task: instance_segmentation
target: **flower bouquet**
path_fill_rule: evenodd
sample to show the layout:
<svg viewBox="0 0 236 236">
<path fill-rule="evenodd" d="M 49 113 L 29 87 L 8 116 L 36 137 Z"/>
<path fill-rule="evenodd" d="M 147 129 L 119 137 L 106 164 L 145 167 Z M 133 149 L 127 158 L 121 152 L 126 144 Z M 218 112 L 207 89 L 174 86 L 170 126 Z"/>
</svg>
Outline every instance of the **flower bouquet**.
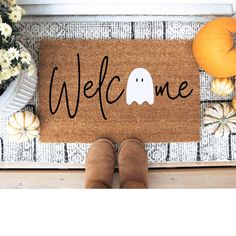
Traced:
<svg viewBox="0 0 236 236">
<path fill-rule="evenodd" d="M 19 30 L 17 24 L 21 19 L 25 12 L 18 4 L 17 6 L 16 0 L 10 0 L 4 1 L 0 0 L 0 115 L 10 114 L 20 109 L 26 105 L 32 97 L 35 91 L 37 83 L 37 80 L 35 64 L 31 57 L 30 53 L 17 41 L 17 37 L 19 34 Z"/>
</svg>

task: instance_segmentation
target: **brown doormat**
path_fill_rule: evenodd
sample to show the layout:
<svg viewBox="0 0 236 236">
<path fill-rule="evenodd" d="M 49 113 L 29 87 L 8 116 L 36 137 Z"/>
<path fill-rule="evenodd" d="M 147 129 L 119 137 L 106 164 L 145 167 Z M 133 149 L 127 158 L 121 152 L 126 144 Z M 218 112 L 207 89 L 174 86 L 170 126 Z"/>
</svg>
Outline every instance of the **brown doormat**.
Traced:
<svg viewBox="0 0 236 236">
<path fill-rule="evenodd" d="M 198 68 L 194 60 L 191 49 L 192 41 L 125 40 L 121 41 L 115 40 L 104 41 L 100 40 L 43 40 L 40 45 L 39 96 L 39 112 L 41 123 L 41 142 L 92 142 L 98 138 L 105 137 L 118 142 L 122 141 L 127 138 L 137 138 L 145 142 L 166 142 L 199 141 L 200 137 L 200 104 Z"/>
</svg>

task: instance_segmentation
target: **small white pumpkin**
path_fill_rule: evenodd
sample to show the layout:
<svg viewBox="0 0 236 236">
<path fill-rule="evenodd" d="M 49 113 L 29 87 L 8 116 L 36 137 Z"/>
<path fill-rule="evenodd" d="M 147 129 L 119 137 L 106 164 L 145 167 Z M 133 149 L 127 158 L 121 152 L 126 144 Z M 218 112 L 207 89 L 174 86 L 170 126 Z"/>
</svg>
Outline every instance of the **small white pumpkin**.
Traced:
<svg viewBox="0 0 236 236">
<path fill-rule="evenodd" d="M 10 139 L 17 142 L 22 142 L 38 137 L 40 130 L 40 122 L 37 116 L 33 113 L 29 111 L 21 111 L 23 112 L 18 112 L 13 114 L 10 119 L 8 123 L 7 129 L 7 133 Z"/>
<path fill-rule="evenodd" d="M 230 132 L 235 132 L 236 130 L 236 117 L 235 110 L 231 106 L 226 103 L 217 103 L 208 106 L 205 111 L 203 122 L 205 127 L 209 133 L 219 137 L 223 137 L 227 136 Z"/>
<path fill-rule="evenodd" d="M 217 78 L 213 79 L 211 87 L 211 91 L 217 95 L 220 96 L 226 96 L 230 94 L 234 91 L 234 85 L 231 79 L 229 78 Z"/>
</svg>

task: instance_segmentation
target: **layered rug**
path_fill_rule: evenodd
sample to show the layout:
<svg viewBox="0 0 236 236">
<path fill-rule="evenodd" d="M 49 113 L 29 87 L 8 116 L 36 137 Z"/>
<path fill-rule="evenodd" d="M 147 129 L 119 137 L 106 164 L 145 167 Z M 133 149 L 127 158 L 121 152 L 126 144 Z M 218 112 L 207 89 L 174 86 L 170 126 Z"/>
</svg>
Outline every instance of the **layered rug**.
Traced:
<svg viewBox="0 0 236 236">
<path fill-rule="evenodd" d="M 128 22 L 99 22 L 87 21 L 89 22 L 78 21 L 78 17 L 72 17 L 68 18 L 64 17 L 40 17 L 36 18 L 26 18 L 24 22 L 20 24 L 21 32 L 21 36 L 20 41 L 31 53 L 38 66 L 39 64 L 39 51 L 40 43 L 42 39 L 58 39 L 101 40 L 108 39 L 129 41 L 134 40 L 145 42 L 143 39 L 149 39 L 150 42 L 166 45 L 171 40 L 191 40 L 207 20 L 206 18 L 190 21 L 172 21 Z M 209 103 L 221 101 L 230 101 L 235 94 L 233 94 L 223 100 L 210 92 L 210 85 L 211 77 L 199 68 L 196 73 L 190 62 L 189 68 L 182 67 L 182 61 L 180 61 L 178 65 L 179 70 L 183 77 L 189 78 L 189 69 L 194 70 L 193 76 L 198 73 L 197 83 L 193 87 L 197 92 L 197 84 L 200 84 L 200 92 L 198 92 L 191 103 L 196 106 L 181 115 L 180 120 L 187 121 L 182 131 L 187 132 L 191 133 L 189 127 L 193 129 L 192 136 L 185 140 L 178 140 L 177 136 L 166 131 L 155 140 L 155 134 L 152 137 L 143 135 L 142 139 L 146 142 L 145 146 L 148 154 L 149 163 L 150 167 L 169 166 L 177 166 L 182 165 L 186 166 L 209 165 L 221 165 L 221 163 L 234 165 L 236 158 L 236 137 L 233 133 L 226 138 L 217 138 L 206 133 L 204 129 L 200 129 L 200 142 L 199 135 L 200 120 L 192 120 L 192 111 L 196 115 L 198 111 L 198 105 L 202 116 L 204 109 Z M 38 140 L 34 140 L 19 144 L 9 141 L 5 134 L 8 117 L 0 118 L 0 166 L 5 166 L 9 167 L 15 163 L 20 167 L 20 163 L 31 164 L 31 167 L 58 167 L 65 168 L 69 166 L 73 167 L 83 168 L 87 152 L 91 144 L 86 142 L 92 142 L 95 136 L 88 136 L 70 140 L 71 134 L 65 137 L 61 129 L 61 139 L 59 140 L 54 135 L 59 133 L 47 132 L 46 127 L 52 127 L 52 120 L 47 120 L 43 110 L 42 124 L 45 129 L 42 134 L 42 143 Z M 92 103 L 96 108 L 96 116 L 103 121 L 104 116 L 109 120 L 114 114 L 112 109 L 119 109 L 115 107 L 110 110 L 105 108 L 103 114 L 98 106 L 98 100 L 94 97 Z M 30 104 L 25 108 L 39 114 L 39 99 L 37 94 Z M 137 98 L 131 96 L 129 101 L 124 94 L 121 98 L 126 107 L 130 107 L 129 103 L 139 109 Z M 123 86 L 127 90 L 127 81 L 133 69 L 142 67 L 139 65 L 134 65 L 134 67 L 128 66 L 127 70 L 122 72 L 127 79 L 120 88 L 122 92 Z M 153 101 L 150 97 L 144 97 L 145 102 L 145 109 L 150 108 Z M 68 112 L 64 102 L 60 111 L 66 114 L 65 119 L 69 120 Z M 154 73 L 152 68 L 145 65 L 145 68 L 148 72 L 152 79 Z M 96 70 L 96 76 L 99 72 L 103 56 L 99 62 L 94 62 L 98 67 Z M 159 69 L 160 76 L 163 77 L 162 83 L 167 81 L 165 73 Z M 115 140 L 119 141 L 126 137 L 117 136 L 112 134 Z M 51 47 L 44 47 L 44 54 L 49 53 Z M 114 100 L 117 94 L 113 94 L 111 89 L 110 100 Z M 169 60 L 175 60 L 174 66 L 178 61 L 172 55 Z M 57 104 L 53 99 L 52 108 L 52 112 Z M 165 101 L 169 107 L 172 103 L 163 99 L 163 105 Z M 45 103 L 48 103 L 48 93 L 46 93 Z M 88 106 L 87 101 L 84 102 L 84 110 Z M 147 120 L 150 118 L 144 114 L 143 120 Z M 91 133 L 97 128 L 91 125 Z M 122 130 L 121 124 L 117 124 L 118 129 Z M 158 81 L 154 80 L 153 89 Z M 65 143 L 54 143 L 57 141 L 63 141 Z M 177 83 L 181 82 L 177 75 Z M 53 91 L 54 97 L 59 95 Z M 78 61 L 73 61 L 75 67 Z M 78 72 L 74 71 L 73 73 L 78 75 Z M 200 98 L 196 96 L 200 93 Z M 167 121 L 167 126 L 171 123 Z M 148 127 L 144 125 L 144 130 Z M 74 105 L 72 100 L 71 107 Z M 145 130 L 147 134 L 151 133 Z M 85 144 L 80 142 L 84 140 Z M 177 114 L 176 110 L 172 111 Z M 181 60 L 187 59 L 183 57 Z M 150 117 L 152 121 L 154 117 Z M 158 133 L 156 129 L 154 133 Z M 140 135 L 141 131 L 136 136 Z"/>
</svg>

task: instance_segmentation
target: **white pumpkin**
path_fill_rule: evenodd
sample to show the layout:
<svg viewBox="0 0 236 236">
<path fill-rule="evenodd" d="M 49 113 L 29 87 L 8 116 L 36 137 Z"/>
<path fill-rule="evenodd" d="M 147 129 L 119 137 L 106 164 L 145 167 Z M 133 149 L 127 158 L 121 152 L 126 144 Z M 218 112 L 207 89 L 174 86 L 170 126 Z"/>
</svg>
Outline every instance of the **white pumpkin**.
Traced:
<svg viewBox="0 0 236 236">
<path fill-rule="evenodd" d="M 21 111 L 23 112 L 18 112 L 13 114 L 10 119 L 8 123 L 7 129 L 7 133 L 10 139 L 17 142 L 22 142 L 38 137 L 40 130 L 40 122 L 37 116 L 33 113 L 29 111 Z"/>
<path fill-rule="evenodd" d="M 234 90 L 234 84 L 230 78 L 216 78 L 214 79 L 213 79 L 211 87 L 211 91 L 214 93 L 219 96 L 226 96 L 231 94 Z"/>
<path fill-rule="evenodd" d="M 223 137 L 227 136 L 231 132 L 235 132 L 236 130 L 236 117 L 235 110 L 231 106 L 226 103 L 217 103 L 208 106 L 205 111 L 203 122 L 205 127 L 207 131 L 219 137 Z"/>
</svg>

